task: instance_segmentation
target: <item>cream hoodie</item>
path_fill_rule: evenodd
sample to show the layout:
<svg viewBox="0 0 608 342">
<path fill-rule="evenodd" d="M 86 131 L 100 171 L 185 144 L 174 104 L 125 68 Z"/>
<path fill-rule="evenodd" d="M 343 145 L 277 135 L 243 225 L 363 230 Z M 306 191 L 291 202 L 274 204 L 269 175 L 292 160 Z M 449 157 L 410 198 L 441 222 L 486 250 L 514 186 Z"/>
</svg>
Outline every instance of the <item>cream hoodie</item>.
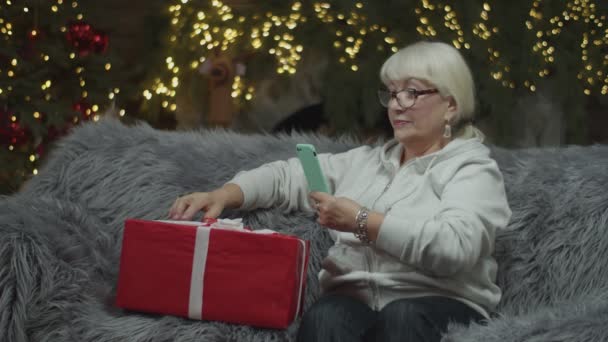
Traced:
<svg viewBox="0 0 608 342">
<path fill-rule="evenodd" d="M 477 139 L 455 139 L 438 152 L 410 160 L 400 167 L 399 162 L 403 146 L 393 139 L 381 147 L 362 146 L 340 154 L 318 154 L 332 194 L 339 197 L 346 197 L 385 215 L 376 243 L 370 245 L 362 244 L 353 234 L 329 230 L 335 242 L 324 261 L 319 276 L 322 291 L 343 293 L 355 296 L 377 311 L 395 299 L 434 295 L 449 297 L 463 302 L 487 317 L 500 300 L 501 291 L 495 283 L 497 267 L 493 254 L 496 230 L 506 227 L 511 215 L 506 196 L 501 172 L 485 146 Z M 285 211 L 300 210 L 313 211 L 309 202 L 307 184 L 299 160 L 293 157 L 286 161 L 272 162 L 250 171 L 239 172 L 230 182 L 239 185 L 245 195 L 242 209 L 264 208 L 277 206 Z"/>
</svg>

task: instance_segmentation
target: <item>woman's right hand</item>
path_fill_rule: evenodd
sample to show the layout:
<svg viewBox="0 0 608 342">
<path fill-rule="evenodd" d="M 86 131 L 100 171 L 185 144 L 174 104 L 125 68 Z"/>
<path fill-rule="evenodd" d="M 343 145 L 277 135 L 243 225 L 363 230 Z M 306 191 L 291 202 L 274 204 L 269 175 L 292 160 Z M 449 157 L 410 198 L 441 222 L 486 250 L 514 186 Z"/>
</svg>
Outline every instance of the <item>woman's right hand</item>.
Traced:
<svg viewBox="0 0 608 342">
<path fill-rule="evenodd" d="M 211 192 L 195 192 L 177 198 L 171 207 L 169 213 L 169 218 L 175 220 L 191 220 L 196 213 L 201 210 L 205 211 L 205 218 L 217 218 L 225 208 L 237 208 L 241 206 L 244 200 L 244 196 L 241 189 L 237 184 L 229 183 Z"/>
<path fill-rule="evenodd" d="M 177 198 L 171 207 L 169 213 L 170 219 L 177 220 L 191 220 L 196 213 L 201 210 L 205 210 L 205 218 L 217 218 L 226 206 L 226 199 L 221 189 L 210 192 L 197 192 L 182 196 Z"/>
</svg>

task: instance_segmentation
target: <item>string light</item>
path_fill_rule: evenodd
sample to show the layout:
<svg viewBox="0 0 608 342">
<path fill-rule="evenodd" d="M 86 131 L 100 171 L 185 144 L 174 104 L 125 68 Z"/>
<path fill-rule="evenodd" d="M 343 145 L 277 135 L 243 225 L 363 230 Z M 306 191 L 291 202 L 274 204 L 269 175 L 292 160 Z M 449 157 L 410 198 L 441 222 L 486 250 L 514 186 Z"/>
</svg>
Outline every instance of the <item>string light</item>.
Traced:
<svg viewBox="0 0 608 342">
<path fill-rule="evenodd" d="M 142 92 L 144 99 L 150 102 L 156 95 L 163 108 L 175 108 L 173 99 L 177 94 L 181 76 L 176 67 L 183 65 L 190 70 L 198 69 L 206 61 L 206 57 L 220 51 L 226 51 L 243 39 L 247 39 L 251 48 L 274 57 L 276 64 L 275 70 L 277 74 L 291 75 L 296 73 L 304 51 L 304 46 L 296 41 L 295 30 L 311 19 L 302 14 L 303 3 L 295 0 L 284 15 L 277 15 L 271 12 L 255 15 L 250 18 L 236 16 L 230 7 L 217 0 L 211 1 L 210 6 L 203 9 L 194 9 L 194 3 L 179 1 L 169 5 L 171 28 L 168 41 L 175 46 L 169 50 L 178 50 L 178 44 L 185 44 L 176 38 L 187 32 L 189 40 L 186 48 L 200 56 L 195 60 L 177 62 L 173 56 L 168 56 L 165 61 L 168 73 L 154 79 L 151 86 Z M 317 20 L 323 23 L 344 23 L 349 31 L 334 30 L 335 45 L 340 51 L 339 61 L 343 61 L 348 70 L 359 71 L 361 66 L 357 61 L 362 46 L 372 34 L 381 35 L 380 43 L 376 46 L 379 51 L 397 51 L 397 40 L 387 34 L 388 29 L 368 22 L 363 3 L 355 3 L 352 10 L 342 13 L 332 10 L 332 6 L 326 2 L 313 2 L 312 9 Z M 231 96 L 238 102 L 250 101 L 255 93 L 254 87 L 247 85 L 248 80 L 241 76 L 233 80 Z M 184 13 L 194 13 L 191 17 L 186 18 Z M 242 27 L 250 27 L 249 32 L 244 32 Z"/>
<path fill-rule="evenodd" d="M 421 25 L 416 28 L 419 34 L 424 37 L 434 37 L 438 34 L 436 30 L 427 16 L 422 16 L 422 10 L 416 7 L 415 12 L 418 17 L 419 22 Z M 422 5 L 424 10 L 431 12 L 435 11 L 436 6 L 427 0 L 422 0 Z"/>
<path fill-rule="evenodd" d="M 354 72 L 358 71 L 360 67 L 357 59 L 365 42 L 374 41 L 380 42 L 375 48 L 379 51 L 396 51 L 396 39 L 390 35 L 386 35 L 388 29 L 377 24 L 369 23 L 363 3 L 357 2 L 351 10 L 346 14 L 336 11 L 331 11 L 331 6 L 326 3 L 315 3 L 315 11 L 320 22 L 329 23 L 336 21 L 346 25 L 345 30 L 337 29 L 334 31 L 335 37 L 333 47 L 341 52 L 338 57 L 339 62 L 345 64 L 348 68 Z M 378 38 L 379 34 L 383 36 Z"/>
<path fill-rule="evenodd" d="M 187 60 L 176 60 L 176 56 L 167 56 L 165 62 L 166 72 L 154 79 L 150 87 L 141 93 L 146 100 L 152 100 L 156 95 L 163 108 L 176 108 L 175 99 L 182 75 L 181 70 L 196 70 L 208 63 L 207 58 L 217 52 L 230 54 L 232 47 L 246 45 L 250 50 L 273 57 L 276 64 L 274 70 L 279 74 L 291 75 L 297 72 L 304 48 L 295 31 L 305 24 L 314 21 L 323 25 L 329 29 L 337 61 L 353 72 L 360 72 L 363 66 L 360 55 L 368 43 L 379 52 L 396 51 L 400 42 L 390 32 L 390 28 L 369 21 L 364 3 L 356 3 L 344 10 L 338 10 L 334 2 L 322 1 L 307 3 L 295 1 L 280 15 L 270 12 L 255 14 L 248 18 L 237 16 L 230 7 L 218 0 L 214 0 L 198 9 L 195 2 L 184 0 L 176 0 L 169 7 L 171 26 L 169 41 L 174 46 L 168 51 L 178 51 L 185 48 L 196 58 Z M 604 53 L 600 63 L 589 63 L 608 45 L 608 30 L 605 26 L 605 17 L 597 14 L 597 7 L 592 0 L 570 0 L 564 4 L 564 11 L 550 15 L 543 9 L 543 0 L 533 0 L 523 23 L 533 39 L 529 52 L 538 57 L 538 63 L 534 63 L 524 80 L 515 80 L 508 56 L 499 48 L 495 38 L 501 31 L 493 22 L 493 7 L 491 2 L 484 2 L 478 7 L 479 19 L 466 28 L 461 23 L 461 15 L 453 5 L 435 3 L 431 0 L 420 0 L 420 5 L 413 9 L 417 19 L 416 28 L 418 34 L 426 38 L 434 38 L 448 33 L 452 45 L 459 49 L 482 49 L 487 57 L 490 79 L 507 88 L 513 89 L 522 84 L 531 92 L 537 91 L 537 80 L 549 77 L 557 60 L 559 45 L 557 38 L 564 29 L 564 24 L 569 21 L 577 21 L 587 24 L 591 29 L 581 37 L 581 81 L 586 85 L 584 92 L 590 94 L 596 89 L 603 94 L 608 93 L 608 78 L 605 71 L 608 65 L 608 56 Z M 231 95 L 235 101 L 250 100 L 254 97 L 254 89 L 245 75 L 234 77 Z M 187 33 L 187 42 L 176 37 L 183 37 Z"/>
<path fill-rule="evenodd" d="M 211 12 L 200 11 L 196 12 L 196 21 L 190 28 L 189 36 L 192 42 L 196 41 L 198 46 L 203 49 L 202 53 L 206 54 L 217 49 L 221 51 L 226 51 L 236 42 L 238 38 L 243 36 L 243 32 L 237 28 L 224 23 L 229 23 L 235 18 L 238 22 L 242 22 L 244 18 L 236 18 L 232 11 L 230 7 L 217 0 L 211 2 Z M 172 76 L 168 82 L 163 82 L 160 78 L 156 78 L 151 88 L 144 90 L 143 95 L 146 100 L 151 100 L 154 95 L 171 98 L 175 97 L 177 93 L 177 89 L 180 83 L 180 69 L 177 65 L 172 56 L 168 56 L 165 60 L 166 66 Z M 188 3 L 188 1 L 180 1 L 180 3 L 170 6 L 169 11 L 172 16 L 171 22 L 172 26 L 172 33 L 170 39 L 171 44 L 177 44 L 177 33 L 184 29 L 185 22 L 182 18 L 182 11 Z M 170 100 L 166 99 L 167 105 L 162 107 L 175 111 L 177 108 L 174 98 Z M 225 24 L 221 27 L 216 26 L 211 26 L 208 22 L 217 20 Z M 199 66 L 199 61 L 190 61 L 191 70 Z M 197 49 L 193 46 L 191 46 L 192 51 Z"/>
<path fill-rule="evenodd" d="M 538 0 L 534 2 L 534 9 L 531 13 L 532 20 L 526 23 L 528 29 L 533 30 L 537 39 L 532 49 L 532 53 L 541 57 L 541 64 L 538 71 L 539 78 L 549 76 L 549 66 L 555 63 L 557 49 L 552 42 L 557 42 L 566 23 L 574 24 L 584 27 L 580 37 L 580 70 L 576 76 L 583 83 L 583 94 L 590 95 L 596 90 L 604 95 L 604 86 L 608 85 L 607 81 L 604 76 L 607 65 L 607 55 L 604 51 L 608 45 L 608 32 L 604 28 L 606 18 L 597 14 L 597 6 L 592 0 L 577 0 L 565 2 L 565 8 L 559 13 L 544 20 L 542 13 L 539 8 L 542 3 Z M 591 58 L 601 61 L 594 64 L 590 63 Z M 571 54 L 572 50 L 567 52 Z"/>
<path fill-rule="evenodd" d="M 255 88 L 253 86 L 249 86 L 246 91 L 245 94 L 245 98 L 247 101 L 251 101 L 253 98 L 255 92 Z"/>
<path fill-rule="evenodd" d="M 543 13 L 542 6 L 542 0 L 536 0 L 532 2 L 532 6 L 529 11 L 529 18 L 526 22 L 526 27 L 536 40 L 531 49 L 532 55 L 540 56 L 540 64 L 536 73 L 535 78 L 541 79 L 550 75 L 549 69 L 555 61 L 554 53 L 556 48 L 550 43 L 552 37 L 558 36 L 561 31 L 559 27 L 561 23 L 558 17 L 549 18 L 549 23 L 553 28 L 545 30 L 543 29 L 543 25 L 547 26 L 547 22 Z M 533 92 L 537 89 L 534 84 L 531 82 L 526 87 Z"/>
<path fill-rule="evenodd" d="M 241 78 L 240 76 L 236 76 L 234 81 L 232 85 L 232 89 L 231 96 L 233 98 L 238 98 L 241 94 L 241 88 L 242 88 L 240 84 L 241 82 Z"/>
</svg>

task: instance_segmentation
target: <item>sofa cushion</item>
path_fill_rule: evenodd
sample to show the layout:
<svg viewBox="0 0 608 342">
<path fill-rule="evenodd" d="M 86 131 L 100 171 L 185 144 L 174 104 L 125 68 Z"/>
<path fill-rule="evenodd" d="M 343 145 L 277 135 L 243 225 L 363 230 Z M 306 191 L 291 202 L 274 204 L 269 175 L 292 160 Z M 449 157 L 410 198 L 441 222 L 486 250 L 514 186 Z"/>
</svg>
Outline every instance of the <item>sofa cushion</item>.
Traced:
<svg viewBox="0 0 608 342">
<path fill-rule="evenodd" d="M 503 296 L 498 311 L 513 313 L 525 312 L 539 307 L 608 291 L 608 146 L 598 146 L 585 147 L 577 146 L 519 150 L 493 149 L 493 154 L 504 174 L 506 189 L 513 215 L 508 228 L 497 234 L 496 258 L 499 264 L 498 283 L 503 290 Z"/>
</svg>

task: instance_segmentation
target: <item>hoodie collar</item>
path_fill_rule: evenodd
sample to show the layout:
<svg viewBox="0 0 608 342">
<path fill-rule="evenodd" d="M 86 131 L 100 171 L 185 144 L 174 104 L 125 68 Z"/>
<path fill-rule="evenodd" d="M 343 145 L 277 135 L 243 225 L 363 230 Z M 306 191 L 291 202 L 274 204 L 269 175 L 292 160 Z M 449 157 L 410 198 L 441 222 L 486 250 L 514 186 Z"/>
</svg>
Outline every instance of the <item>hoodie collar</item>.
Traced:
<svg viewBox="0 0 608 342">
<path fill-rule="evenodd" d="M 461 153 L 483 147 L 480 140 L 476 138 L 466 139 L 455 138 L 440 150 L 423 156 L 414 158 L 405 163 L 403 166 L 413 165 L 418 173 L 425 173 L 438 163 L 451 158 Z M 400 167 L 400 161 L 404 146 L 394 138 L 383 144 L 381 156 L 382 164 L 394 174 Z"/>
</svg>

